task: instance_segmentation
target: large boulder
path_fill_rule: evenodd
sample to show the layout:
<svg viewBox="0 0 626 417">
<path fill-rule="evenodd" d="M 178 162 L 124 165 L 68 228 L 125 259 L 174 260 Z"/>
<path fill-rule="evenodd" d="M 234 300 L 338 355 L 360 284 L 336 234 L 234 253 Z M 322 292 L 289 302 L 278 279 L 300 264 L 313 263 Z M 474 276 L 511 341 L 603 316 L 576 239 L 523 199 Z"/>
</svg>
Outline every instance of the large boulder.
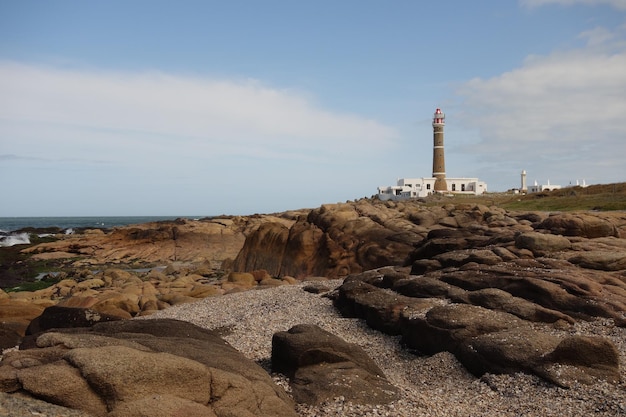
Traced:
<svg viewBox="0 0 626 417">
<path fill-rule="evenodd" d="M 293 327 L 287 331 L 274 334 L 272 341 L 272 367 L 275 372 L 280 372 L 289 375 L 295 401 L 315 405 L 342 395 L 348 401 L 361 404 L 381 404 L 389 402 L 397 398 L 397 389 L 387 381 L 383 373 L 375 363 L 359 346 L 347 342 L 315 325 L 302 324 Z"/>
<path fill-rule="evenodd" d="M 243 247 L 235 260 L 234 264 L 237 269 L 243 271 L 252 271 L 258 269 L 265 269 L 271 274 L 278 275 L 281 265 L 286 243 L 289 235 L 289 228 L 282 223 L 274 222 L 268 222 L 260 225 L 255 232 L 247 237 Z"/>
<path fill-rule="evenodd" d="M 536 228 L 549 230 L 554 234 L 566 236 L 576 236 L 588 238 L 595 238 L 611 236 L 620 236 L 617 227 L 608 219 L 603 218 L 597 215 L 593 215 L 584 213 L 561 213 L 552 215 L 540 223 Z"/>
<path fill-rule="evenodd" d="M 516 247 L 522 249 L 527 249 L 533 252 L 536 256 L 540 256 L 548 252 L 553 252 L 565 250 L 571 248 L 571 241 L 564 236 L 545 233 L 531 232 L 519 234 L 515 240 Z"/>
<path fill-rule="evenodd" d="M 302 216 L 288 229 L 275 225 L 261 226 L 247 238 L 243 248 L 233 263 L 233 268 L 237 271 L 250 271 L 256 269 L 265 269 L 273 276 L 292 276 L 298 278 L 312 276 L 341 277 L 390 264 L 403 264 L 416 243 L 423 239 L 424 228 L 416 225 L 408 220 L 409 215 L 388 208 L 380 203 L 374 204 L 365 200 L 353 203 L 326 205 L 310 211 L 308 216 Z"/>
<path fill-rule="evenodd" d="M 569 262 L 585 268 L 608 271 L 615 271 L 626 270 L 626 255 L 625 251 L 604 250 L 595 250 L 573 253 L 568 259 Z"/>
<path fill-rule="evenodd" d="M 58 329 L 40 334 L 36 340 L 36 347 L 7 353 L 0 366 L 0 390 L 7 392 L 21 392 L 63 406 L 83 410 L 97 416 L 186 415 L 201 416 L 226 416 L 241 415 L 295 417 L 294 404 L 283 390 L 275 385 L 267 373 L 255 363 L 247 359 L 214 333 L 185 322 L 174 320 L 125 320 L 98 323 L 89 328 Z M 155 408 L 168 411 L 160 411 L 155 415 Z"/>
</svg>

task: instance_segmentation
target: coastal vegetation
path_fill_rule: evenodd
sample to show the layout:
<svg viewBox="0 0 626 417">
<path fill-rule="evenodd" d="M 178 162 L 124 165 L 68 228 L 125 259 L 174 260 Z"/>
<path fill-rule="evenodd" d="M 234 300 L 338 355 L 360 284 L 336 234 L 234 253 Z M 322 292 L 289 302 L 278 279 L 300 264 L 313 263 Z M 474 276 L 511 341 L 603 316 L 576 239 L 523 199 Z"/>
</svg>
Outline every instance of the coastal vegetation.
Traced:
<svg viewBox="0 0 626 417">
<path fill-rule="evenodd" d="M 538 193 L 522 194 L 512 192 L 488 193 L 478 196 L 468 195 L 433 196 L 424 201 L 429 205 L 438 205 L 446 201 L 455 203 L 462 202 L 477 204 L 483 204 L 487 206 L 497 206 L 507 210 L 524 211 L 586 211 L 590 210 L 599 211 L 605 211 L 626 210 L 626 182 L 621 183 L 592 185 L 585 187 L 576 186 Z"/>
</svg>

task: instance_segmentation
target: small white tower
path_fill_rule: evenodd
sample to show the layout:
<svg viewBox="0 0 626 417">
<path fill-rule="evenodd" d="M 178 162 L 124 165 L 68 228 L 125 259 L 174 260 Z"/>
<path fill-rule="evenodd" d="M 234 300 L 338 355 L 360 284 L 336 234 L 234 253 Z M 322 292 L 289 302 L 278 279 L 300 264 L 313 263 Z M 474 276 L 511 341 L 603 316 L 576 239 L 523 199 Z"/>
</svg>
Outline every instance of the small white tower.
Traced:
<svg viewBox="0 0 626 417">
<path fill-rule="evenodd" d="M 521 174 L 521 189 L 520 189 L 522 193 L 527 193 L 526 173 L 526 172 L 524 169 Z"/>
</svg>

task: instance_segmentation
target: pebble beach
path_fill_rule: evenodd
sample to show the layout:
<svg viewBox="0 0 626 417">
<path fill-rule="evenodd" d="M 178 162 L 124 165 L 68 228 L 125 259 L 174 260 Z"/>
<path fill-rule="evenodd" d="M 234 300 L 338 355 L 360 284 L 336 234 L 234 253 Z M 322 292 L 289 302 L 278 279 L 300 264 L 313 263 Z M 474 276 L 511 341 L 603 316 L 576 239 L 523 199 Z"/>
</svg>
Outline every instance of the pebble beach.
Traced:
<svg viewBox="0 0 626 417">
<path fill-rule="evenodd" d="M 317 285 L 333 289 L 342 284 L 341 279 L 243 292 L 219 297 L 206 298 L 196 303 L 181 305 L 159 312 L 147 318 L 174 318 L 187 321 L 208 329 L 228 329 L 223 336 L 232 346 L 270 371 L 271 346 L 272 334 L 302 323 L 315 324 L 349 342 L 361 346 L 384 372 L 389 381 L 400 389 L 399 400 L 386 405 L 359 405 L 350 403 L 341 398 L 315 407 L 298 405 L 297 410 L 302 417 L 393 416 L 467 417 L 472 416 L 613 416 L 626 415 L 626 373 L 623 365 L 626 361 L 626 329 L 613 326 L 611 320 L 579 323 L 568 331 L 572 334 L 598 335 L 610 338 L 621 352 L 621 383 L 616 385 L 600 381 L 593 385 L 576 384 L 568 389 L 556 387 L 535 376 L 523 374 L 507 375 L 485 375 L 479 379 L 467 372 L 451 353 L 444 352 L 431 356 L 421 356 L 402 347 L 399 337 L 391 337 L 368 327 L 363 320 L 343 317 L 337 312 L 329 298 L 304 291 L 304 285 Z M 275 381 L 289 391 L 288 381 L 280 375 L 272 375 Z"/>
<path fill-rule="evenodd" d="M 480 379 L 468 373 L 452 354 L 444 352 L 431 356 L 422 356 L 403 347 L 399 337 L 392 337 L 369 328 L 363 320 L 343 317 L 337 312 L 329 298 L 305 291 L 303 287 L 312 285 L 331 290 L 342 284 L 341 279 L 255 290 L 202 299 L 195 303 L 178 305 L 141 319 L 172 318 L 187 321 L 207 329 L 218 330 L 231 345 L 270 372 L 271 342 L 273 334 L 303 323 L 315 324 L 349 342 L 361 346 L 384 372 L 388 380 L 399 389 L 399 399 L 386 405 L 369 405 L 353 404 L 340 397 L 317 406 L 297 405 L 296 410 L 301 417 L 323 417 L 430 416 L 434 417 L 503 416 L 626 416 L 626 373 L 622 365 L 621 372 L 622 382 L 616 385 L 600 381 L 593 385 L 575 384 L 569 389 L 556 387 L 535 376 L 523 374 L 507 375 L 484 375 Z M 0 399 L 0 416 L 88 416 L 86 414 L 15 395 L 1 394 Z M 626 362 L 626 329 L 613 326 L 611 319 L 588 323 L 579 323 L 567 331 L 573 334 L 597 335 L 610 338 L 620 351 L 622 364 Z M 272 374 L 274 381 L 289 391 L 288 380 L 282 375 Z"/>
</svg>

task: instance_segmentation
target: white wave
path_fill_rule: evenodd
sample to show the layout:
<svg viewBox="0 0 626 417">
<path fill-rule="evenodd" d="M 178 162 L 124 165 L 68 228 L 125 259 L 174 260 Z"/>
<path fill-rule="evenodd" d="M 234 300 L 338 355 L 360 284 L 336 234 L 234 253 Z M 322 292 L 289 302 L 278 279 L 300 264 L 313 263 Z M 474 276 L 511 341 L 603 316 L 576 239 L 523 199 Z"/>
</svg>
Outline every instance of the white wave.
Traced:
<svg viewBox="0 0 626 417">
<path fill-rule="evenodd" d="M 27 232 L 17 234 L 5 236 L 0 239 L 0 247 L 7 247 L 20 244 L 30 244 L 30 237 Z"/>
<path fill-rule="evenodd" d="M 65 234 L 67 235 L 70 235 L 74 233 L 74 229 L 73 228 L 69 228 L 65 230 Z"/>
</svg>

